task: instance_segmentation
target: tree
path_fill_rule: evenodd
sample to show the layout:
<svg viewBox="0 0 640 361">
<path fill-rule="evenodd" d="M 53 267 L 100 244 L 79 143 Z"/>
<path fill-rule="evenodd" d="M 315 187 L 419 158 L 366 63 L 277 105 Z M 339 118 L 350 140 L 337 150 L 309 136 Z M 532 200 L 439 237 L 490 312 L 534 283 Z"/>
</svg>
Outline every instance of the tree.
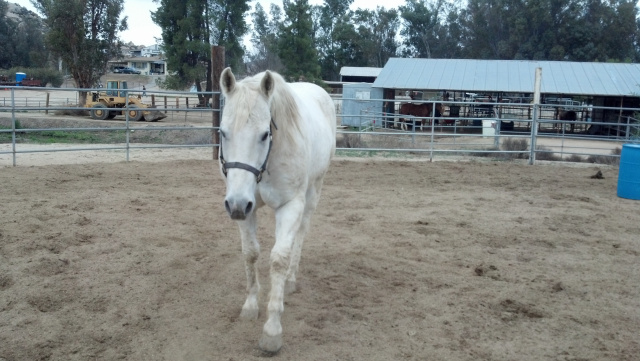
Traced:
<svg viewBox="0 0 640 361">
<path fill-rule="evenodd" d="M 78 88 L 91 88 L 97 83 L 100 77 L 105 74 L 108 60 L 119 54 L 119 44 L 118 33 L 127 29 L 126 17 L 120 20 L 120 15 L 123 9 L 123 0 L 33 0 L 34 7 L 44 16 L 48 31 L 45 41 L 52 54 L 61 59 L 69 70 Z M 80 91 L 79 95 L 80 107 L 86 103 L 87 91 Z"/>
<path fill-rule="evenodd" d="M 156 12 L 152 12 L 152 20 L 162 28 L 163 47 L 168 68 L 171 72 L 160 85 L 167 89 L 183 89 L 191 85 L 195 85 L 198 91 L 202 91 L 201 82 L 207 81 L 207 89 L 211 90 L 210 77 L 210 33 L 205 13 L 208 9 L 207 2 L 199 0 L 160 0 L 160 5 Z M 204 103 L 205 99 L 199 94 L 200 101 Z"/>
<path fill-rule="evenodd" d="M 532 1 L 510 0 L 469 0 L 466 7 L 460 14 L 461 41 L 464 57 L 487 59 L 567 60 L 576 61 L 637 61 L 639 28 L 637 20 L 638 10 L 636 2 L 628 0 L 550 0 Z"/>
<path fill-rule="evenodd" d="M 242 59 L 244 55 L 244 49 L 240 44 L 240 40 L 248 30 L 243 15 L 248 9 L 247 0 L 160 0 L 160 5 L 156 12 L 152 12 L 152 20 L 161 27 L 167 66 L 172 73 L 160 85 L 165 88 L 172 89 L 182 89 L 194 84 L 198 92 L 208 92 L 212 91 L 211 76 L 211 45 L 225 46 L 225 62 L 230 66 L 237 68 L 237 73 L 243 73 Z M 207 104 L 211 95 L 197 94 L 201 104 Z"/>
<path fill-rule="evenodd" d="M 250 56 L 249 73 L 254 74 L 269 69 L 278 72 L 282 72 L 284 67 L 277 53 L 277 47 L 278 25 L 281 21 L 282 14 L 280 7 L 272 3 L 270 11 L 271 20 L 259 2 L 257 3 L 253 15 L 253 30 L 251 40 L 254 50 Z"/>
<path fill-rule="evenodd" d="M 10 68 L 13 64 L 13 60 L 15 56 L 13 49 L 13 44 L 12 40 L 14 33 L 12 30 L 15 26 L 14 22 L 5 15 L 7 11 L 8 5 L 4 0 L 0 0 L 0 43 L 3 44 L 2 49 L 0 52 L 0 69 L 6 69 Z"/>
<path fill-rule="evenodd" d="M 249 29 L 245 19 L 245 15 L 250 9 L 248 4 L 248 0 L 211 0 L 211 11 L 208 19 L 212 22 L 213 36 L 213 45 L 224 46 L 226 63 L 233 68 L 236 74 L 241 74 L 245 73 L 244 65 L 244 58 L 245 50 L 242 44 L 242 39 Z"/>
<path fill-rule="evenodd" d="M 640 34 L 638 22 L 638 9 L 635 1 L 623 0 L 602 1 L 598 0 L 585 0 L 585 16 L 580 20 L 581 27 L 581 33 L 586 35 L 587 46 L 579 47 L 582 55 L 586 55 L 593 60 L 602 61 L 639 61 L 637 45 Z"/>
<path fill-rule="evenodd" d="M 442 52 L 437 51 L 443 25 L 443 22 L 441 18 L 444 4 L 443 0 L 439 0 L 433 4 L 424 0 L 407 0 L 405 5 L 399 7 L 400 15 L 403 20 L 404 26 L 401 33 L 405 38 L 405 55 L 426 58 L 439 57 L 443 57 Z"/>
<path fill-rule="evenodd" d="M 398 11 L 394 9 L 387 10 L 383 7 L 378 7 L 375 11 L 359 9 L 355 11 L 354 21 L 359 37 L 359 43 L 362 50 L 363 56 L 368 61 L 365 66 L 382 67 L 385 65 L 389 58 L 397 55 L 399 44 L 396 38 L 399 25 L 399 18 Z"/>
<path fill-rule="evenodd" d="M 293 2 L 289 0 L 283 0 L 284 18 L 279 30 L 278 53 L 284 64 L 285 68 L 283 75 L 290 81 L 297 81 L 301 79 L 314 82 L 320 82 L 321 80 L 318 56 L 314 47 L 311 14 L 311 8 L 307 0 L 297 0 Z"/>
<path fill-rule="evenodd" d="M 322 76 L 324 79 L 337 80 L 339 77 L 340 66 L 356 56 L 357 48 L 357 44 L 356 33 L 351 18 L 351 12 L 349 8 L 353 0 L 324 0 L 324 4 L 315 8 L 317 12 L 317 17 L 314 31 L 315 35 L 315 47 L 318 51 L 320 60 Z"/>
<path fill-rule="evenodd" d="M 43 29 L 42 22 L 37 15 L 23 8 L 18 14 L 20 17 L 16 19 L 12 19 L 7 16 L 8 4 L 5 0 L 0 0 L 0 44 L 2 44 L 0 54 L 0 68 L 8 69 L 15 66 L 28 67 L 45 67 L 47 60 L 47 53 L 44 46 Z"/>
</svg>

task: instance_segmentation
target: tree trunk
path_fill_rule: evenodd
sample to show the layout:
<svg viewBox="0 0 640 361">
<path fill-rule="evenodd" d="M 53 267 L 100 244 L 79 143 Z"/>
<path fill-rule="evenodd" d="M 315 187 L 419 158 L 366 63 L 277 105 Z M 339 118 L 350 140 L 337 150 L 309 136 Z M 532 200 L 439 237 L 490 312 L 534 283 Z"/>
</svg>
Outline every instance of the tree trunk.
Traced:
<svg viewBox="0 0 640 361">
<path fill-rule="evenodd" d="M 79 101 L 78 107 L 84 107 L 86 104 L 87 96 L 88 92 L 86 91 L 79 91 L 79 97 L 78 101 Z"/>
</svg>

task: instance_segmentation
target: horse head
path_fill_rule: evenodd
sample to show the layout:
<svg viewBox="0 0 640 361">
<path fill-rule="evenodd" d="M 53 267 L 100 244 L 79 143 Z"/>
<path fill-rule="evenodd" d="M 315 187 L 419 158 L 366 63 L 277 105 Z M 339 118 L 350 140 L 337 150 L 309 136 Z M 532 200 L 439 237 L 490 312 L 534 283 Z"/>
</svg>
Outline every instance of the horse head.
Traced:
<svg viewBox="0 0 640 361">
<path fill-rule="evenodd" d="M 225 100 L 225 104 L 221 119 L 220 130 L 220 168 L 226 180 L 226 188 L 225 207 L 232 220 L 244 220 L 256 207 L 256 190 L 266 169 L 272 141 L 271 124 L 270 99 L 273 93 L 274 85 L 273 77 L 269 71 L 251 78 L 237 82 L 230 68 L 225 68 L 221 75 L 220 86 Z"/>
</svg>

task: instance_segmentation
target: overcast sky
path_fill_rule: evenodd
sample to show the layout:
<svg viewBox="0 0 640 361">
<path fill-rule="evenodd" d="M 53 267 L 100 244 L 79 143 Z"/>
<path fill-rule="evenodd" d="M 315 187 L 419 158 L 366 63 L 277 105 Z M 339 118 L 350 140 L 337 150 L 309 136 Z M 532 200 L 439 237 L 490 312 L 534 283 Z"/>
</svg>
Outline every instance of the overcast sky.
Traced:
<svg viewBox="0 0 640 361">
<path fill-rule="evenodd" d="M 155 3 L 150 0 L 124 0 L 124 15 L 128 17 L 128 21 L 129 29 L 121 33 L 121 39 L 127 43 L 130 41 L 137 45 L 145 45 L 147 46 L 155 44 L 155 38 L 161 38 L 161 30 L 151 19 L 150 12 L 156 10 L 159 4 Z M 374 9 L 378 6 L 383 6 L 388 9 L 397 7 L 404 4 L 406 0 L 354 0 L 351 6 L 351 9 L 363 8 Z M 255 0 L 249 2 L 253 13 L 253 8 L 257 2 L 261 3 L 265 11 L 269 12 L 270 3 L 276 3 L 282 7 L 282 0 Z M 35 12 L 35 9 L 29 0 L 8 0 L 6 1 L 16 3 L 30 10 Z M 311 5 L 321 5 L 325 0 L 308 0 Z"/>
</svg>

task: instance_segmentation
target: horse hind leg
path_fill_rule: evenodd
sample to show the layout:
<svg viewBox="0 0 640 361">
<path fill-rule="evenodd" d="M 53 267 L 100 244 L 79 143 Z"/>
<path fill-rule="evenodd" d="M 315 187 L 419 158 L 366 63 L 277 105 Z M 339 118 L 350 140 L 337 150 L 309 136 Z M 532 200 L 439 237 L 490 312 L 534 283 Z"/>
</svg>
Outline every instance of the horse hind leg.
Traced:
<svg viewBox="0 0 640 361">
<path fill-rule="evenodd" d="M 259 315 L 258 298 L 260 287 L 258 279 L 258 274 L 256 264 L 260 251 L 260 247 L 256 237 L 257 227 L 257 217 L 256 212 L 252 212 L 250 216 L 244 221 L 238 222 L 242 243 L 242 250 L 245 262 L 245 269 L 247 281 L 247 297 L 241 311 L 240 318 L 256 320 Z"/>
<path fill-rule="evenodd" d="M 308 231 L 311 219 L 319 201 L 323 180 L 323 178 L 321 178 L 311 185 L 307 191 L 306 198 L 305 208 L 301 223 L 292 248 L 291 258 L 285 282 L 285 294 L 290 294 L 296 291 L 298 287 L 296 279 L 296 276 L 299 269 L 299 262 L 300 260 L 305 237 Z"/>
</svg>

